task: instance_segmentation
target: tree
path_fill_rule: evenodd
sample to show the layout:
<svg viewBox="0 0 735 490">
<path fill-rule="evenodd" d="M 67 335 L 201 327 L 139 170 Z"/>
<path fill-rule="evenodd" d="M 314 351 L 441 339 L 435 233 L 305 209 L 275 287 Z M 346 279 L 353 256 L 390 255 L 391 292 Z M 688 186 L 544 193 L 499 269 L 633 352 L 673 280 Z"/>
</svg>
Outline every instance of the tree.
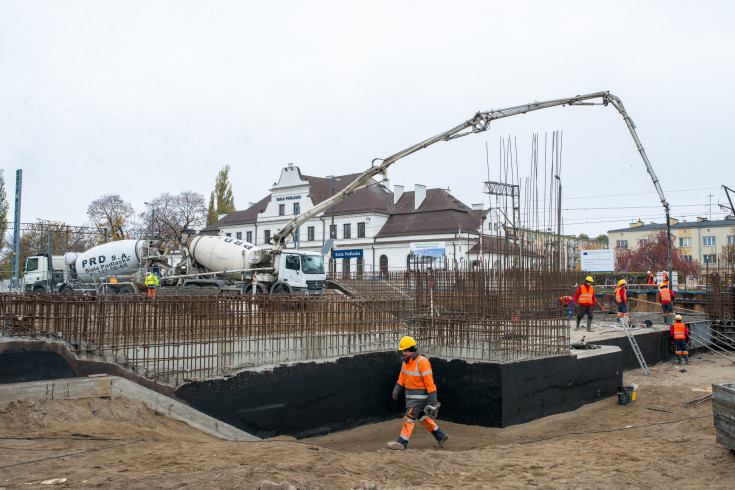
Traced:
<svg viewBox="0 0 735 490">
<path fill-rule="evenodd" d="M 128 202 L 123 200 L 118 194 L 113 195 L 105 195 L 93 201 L 88 207 L 87 214 L 94 227 L 108 230 L 108 235 L 112 241 L 125 239 L 129 237 L 134 225 L 132 219 L 135 215 L 132 205 Z"/>
<path fill-rule="evenodd" d="M 137 236 L 154 236 L 163 239 L 165 243 L 172 245 L 178 243 L 181 230 L 205 226 L 207 211 L 204 198 L 201 194 L 190 191 L 185 191 L 178 195 L 164 194 L 152 200 L 150 210 L 140 215 L 141 220 L 140 227 L 137 232 Z"/>
<path fill-rule="evenodd" d="M 219 215 L 233 212 L 236 210 L 234 202 L 234 198 L 231 185 L 229 181 L 229 175 L 230 165 L 225 165 L 219 172 L 216 178 L 215 187 L 210 196 L 209 206 L 206 224 L 208 226 L 217 221 Z"/>
<path fill-rule="evenodd" d="M 3 243 L 5 235 L 8 225 L 8 216 L 9 205 L 7 199 L 6 189 L 4 175 L 4 170 L 0 169 L 0 243 Z"/>
<path fill-rule="evenodd" d="M 660 230 L 639 240 L 636 248 L 632 249 L 615 247 L 615 263 L 616 271 L 660 271 L 668 269 L 668 247 L 667 234 L 665 230 Z M 674 245 L 672 236 L 672 265 L 674 270 L 686 275 L 692 275 L 699 274 L 701 267 L 698 261 L 688 261 L 681 256 L 679 251 Z"/>
<path fill-rule="evenodd" d="M 67 252 L 82 252 L 90 248 L 99 237 L 99 232 L 81 227 L 68 225 L 62 222 L 39 221 L 35 223 L 22 225 L 19 252 L 19 264 L 22 269 L 26 258 L 33 255 L 46 252 L 47 246 L 50 253 L 54 255 L 62 255 Z M 12 239 L 8 239 L 4 244 L 4 252 L 0 260 L 0 270 L 3 278 L 9 278 L 12 268 Z"/>
<path fill-rule="evenodd" d="M 609 246 L 609 239 L 607 235 L 606 234 L 603 234 L 599 235 L 593 240 L 603 242 Z"/>
<path fill-rule="evenodd" d="M 578 237 L 579 240 L 590 240 L 590 238 L 587 234 L 581 233 Z"/>
</svg>

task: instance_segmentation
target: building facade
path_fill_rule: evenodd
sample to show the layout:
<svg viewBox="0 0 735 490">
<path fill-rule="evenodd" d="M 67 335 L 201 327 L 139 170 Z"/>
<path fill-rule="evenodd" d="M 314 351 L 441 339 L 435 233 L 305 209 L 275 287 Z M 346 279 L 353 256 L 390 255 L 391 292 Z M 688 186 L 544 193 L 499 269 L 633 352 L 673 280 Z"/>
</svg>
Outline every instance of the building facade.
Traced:
<svg viewBox="0 0 735 490">
<path fill-rule="evenodd" d="M 697 260 L 702 266 L 715 265 L 722 254 L 724 246 L 735 245 L 735 217 L 728 217 L 723 220 L 708 220 L 704 218 L 698 218 L 696 222 L 679 221 L 671 218 L 671 232 L 675 240 L 673 244 L 679 249 L 682 256 L 689 260 Z M 635 248 L 640 244 L 644 245 L 649 235 L 665 230 L 665 225 L 657 223 L 645 224 L 638 220 L 627 228 L 609 230 L 608 235 L 610 247 Z"/>
<path fill-rule="evenodd" d="M 470 248 L 479 242 L 481 229 L 497 227 L 482 206 L 468 207 L 443 189 L 428 189 L 422 185 L 415 185 L 414 191 L 405 191 L 403 186 L 395 185 L 392 192 L 386 182 L 373 182 L 299 226 L 287 247 L 307 250 L 324 251 L 329 239 L 335 240 L 331 251 L 330 270 L 344 273 L 400 270 L 426 263 L 442 268 L 465 262 Z M 203 234 L 222 234 L 246 241 L 265 249 L 272 247 L 269 239 L 293 218 L 338 193 L 361 174 L 352 174 L 329 177 L 302 176 L 299 167 L 290 164 L 281 171 L 280 177 L 264 198 L 248 205 L 247 209 L 230 213 L 202 231 Z"/>
</svg>

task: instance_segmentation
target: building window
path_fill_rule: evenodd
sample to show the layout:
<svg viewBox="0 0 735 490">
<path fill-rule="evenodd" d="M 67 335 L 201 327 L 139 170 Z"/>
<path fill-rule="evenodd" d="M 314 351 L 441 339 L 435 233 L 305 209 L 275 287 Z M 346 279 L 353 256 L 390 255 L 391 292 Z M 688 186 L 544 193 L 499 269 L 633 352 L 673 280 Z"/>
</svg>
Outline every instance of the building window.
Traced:
<svg viewBox="0 0 735 490">
<path fill-rule="evenodd" d="M 358 257 L 356 260 L 356 270 L 359 276 L 361 276 L 363 272 L 364 263 L 362 257 Z"/>
<path fill-rule="evenodd" d="M 681 257 L 687 262 L 692 262 L 693 257 L 690 255 L 685 255 Z"/>
<path fill-rule="evenodd" d="M 616 245 L 619 248 L 628 248 L 628 241 L 626 240 L 617 240 Z"/>
<path fill-rule="evenodd" d="M 247 231 L 246 234 L 246 241 L 250 243 L 252 243 L 253 232 L 251 231 Z"/>
<path fill-rule="evenodd" d="M 363 222 L 359 222 L 357 225 L 357 237 L 360 238 L 365 238 L 365 223 Z"/>
<path fill-rule="evenodd" d="M 231 233 L 226 233 L 224 234 L 228 237 L 231 237 Z"/>
<path fill-rule="evenodd" d="M 271 237 L 270 230 L 264 230 L 264 243 L 268 243 L 270 240 L 270 235 Z"/>
<path fill-rule="evenodd" d="M 343 274 L 348 275 L 349 275 L 350 271 L 350 259 L 345 257 L 342 261 L 342 270 Z"/>
<path fill-rule="evenodd" d="M 648 239 L 640 239 L 639 244 L 640 246 L 644 246 L 647 245 L 648 241 Z"/>
<path fill-rule="evenodd" d="M 692 243 L 692 238 L 690 237 L 685 237 L 683 238 L 679 238 L 679 247 L 691 247 Z"/>
<path fill-rule="evenodd" d="M 337 237 L 337 225 L 330 225 L 330 232 L 329 232 L 331 240 L 332 239 L 336 239 Z"/>
<path fill-rule="evenodd" d="M 727 237 L 727 244 L 730 245 L 734 245 L 735 243 L 735 235 L 730 235 L 728 236 Z"/>
<path fill-rule="evenodd" d="M 242 238 L 242 232 L 237 232 L 236 235 L 236 239 L 241 240 Z"/>
<path fill-rule="evenodd" d="M 388 259 L 386 255 L 381 255 L 379 259 L 379 264 L 380 270 L 383 274 L 388 272 Z"/>
<path fill-rule="evenodd" d="M 343 235 L 344 239 L 348 239 L 351 238 L 351 224 L 344 224 L 343 227 Z"/>
<path fill-rule="evenodd" d="M 300 214 L 300 203 L 296 202 L 297 203 L 293 203 L 293 214 L 296 215 Z"/>
<path fill-rule="evenodd" d="M 716 246 L 716 237 L 714 236 L 707 236 L 703 237 L 703 246 Z"/>
<path fill-rule="evenodd" d="M 285 215 L 285 204 L 279 204 L 278 212 L 279 216 L 281 216 Z"/>
<path fill-rule="evenodd" d="M 703 257 L 704 264 L 709 265 L 714 265 L 716 262 L 717 257 L 716 254 L 704 254 Z"/>
<path fill-rule="evenodd" d="M 315 229 L 313 226 L 309 226 L 307 229 L 307 241 L 314 241 L 315 239 Z"/>
</svg>

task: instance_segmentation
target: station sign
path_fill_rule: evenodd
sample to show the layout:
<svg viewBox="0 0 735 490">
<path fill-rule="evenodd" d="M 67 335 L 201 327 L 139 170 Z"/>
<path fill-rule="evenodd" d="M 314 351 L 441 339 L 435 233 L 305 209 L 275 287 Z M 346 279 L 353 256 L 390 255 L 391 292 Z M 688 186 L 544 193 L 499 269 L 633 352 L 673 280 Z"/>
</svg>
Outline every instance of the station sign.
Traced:
<svg viewBox="0 0 735 490">
<path fill-rule="evenodd" d="M 333 250 L 332 255 L 333 258 L 363 258 L 363 249 L 353 249 L 351 250 Z"/>
</svg>

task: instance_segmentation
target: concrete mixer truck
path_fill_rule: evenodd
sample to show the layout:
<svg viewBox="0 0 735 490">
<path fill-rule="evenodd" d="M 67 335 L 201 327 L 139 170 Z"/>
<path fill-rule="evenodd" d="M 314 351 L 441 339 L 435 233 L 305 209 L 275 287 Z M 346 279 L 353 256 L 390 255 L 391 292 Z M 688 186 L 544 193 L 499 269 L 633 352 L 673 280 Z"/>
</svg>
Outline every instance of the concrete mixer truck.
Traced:
<svg viewBox="0 0 735 490">
<path fill-rule="evenodd" d="M 322 292 L 325 284 L 324 260 L 320 253 L 286 249 L 264 250 L 244 241 L 222 236 L 196 236 L 193 230 L 183 230 L 179 249 L 171 250 L 163 247 L 159 240 L 122 240 L 99 245 L 81 253 L 68 253 L 62 256 L 39 254 L 26 258 L 21 286 L 23 292 L 50 293 L 97 292 L 128 295 L 136 294 L 141 288 L 148 273 L 152 271 L 160 276 L 160 285 L 163 289 L 186 288 L 204 288 L 246 293 L 275 293 Z"/>
</svg>

